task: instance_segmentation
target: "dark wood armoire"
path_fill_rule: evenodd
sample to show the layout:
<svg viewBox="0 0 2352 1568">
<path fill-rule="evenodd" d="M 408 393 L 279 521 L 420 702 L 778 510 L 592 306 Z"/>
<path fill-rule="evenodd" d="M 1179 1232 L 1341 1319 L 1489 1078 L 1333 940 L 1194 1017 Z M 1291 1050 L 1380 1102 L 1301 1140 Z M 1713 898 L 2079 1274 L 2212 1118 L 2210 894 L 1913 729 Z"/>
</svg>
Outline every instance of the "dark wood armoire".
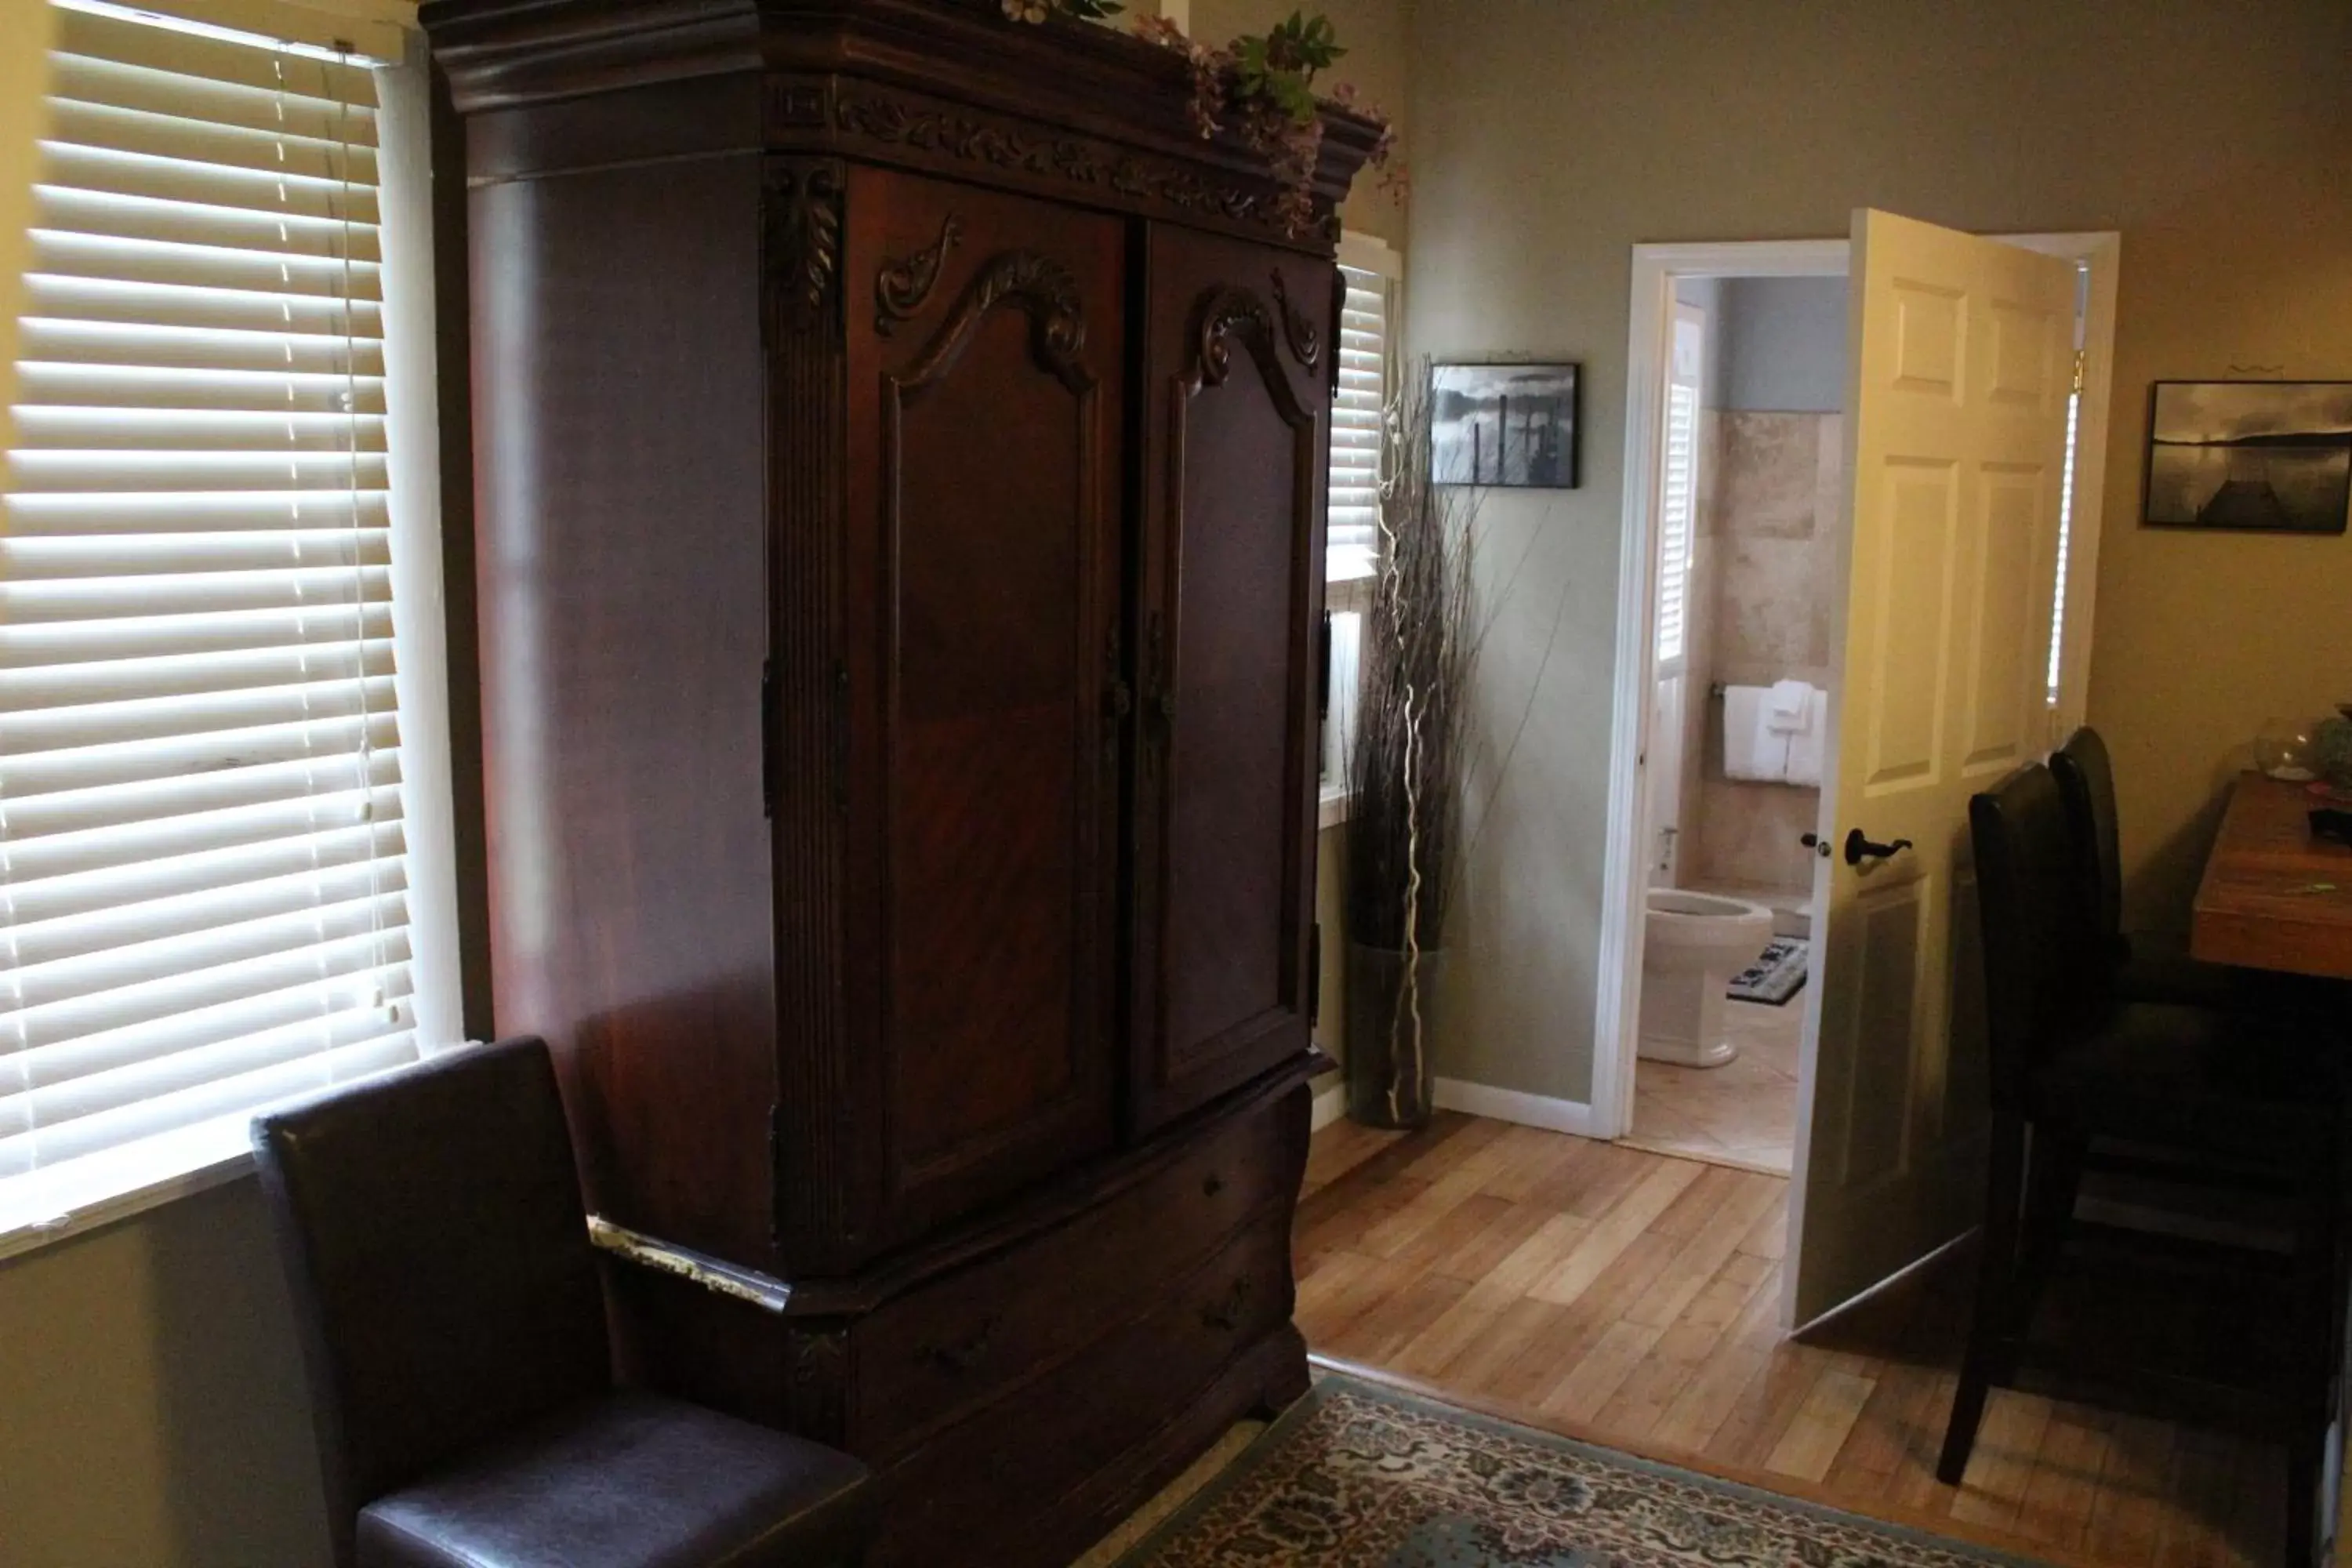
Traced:
<svg viewBox="0 0 2352 1568">
<path fill-rule="evenodd" d="M 844 1446 L 875 1463 L 888 1496 L 881 1563 L 1061 1564 L 1242 1415 L 1304 1392 L 1288 1239 L 1307 1143 L 1315 980 L 1314 849 L 1327 414 L 1339 359 L 1334 206 L 1377 136 L 1370 121 L 1330 111 L 1310 226 L 1295 233 L 1262 156 L 1190 128 L 1190 69 L 1174 55 L 1101 27 L 1009 22 L 998 0 L 433 0 L 423 17 L 466 127 L 483 717 L 496 1024 L 555 1047 L 633 1373 L 658 1386 Z"/>
</svg>

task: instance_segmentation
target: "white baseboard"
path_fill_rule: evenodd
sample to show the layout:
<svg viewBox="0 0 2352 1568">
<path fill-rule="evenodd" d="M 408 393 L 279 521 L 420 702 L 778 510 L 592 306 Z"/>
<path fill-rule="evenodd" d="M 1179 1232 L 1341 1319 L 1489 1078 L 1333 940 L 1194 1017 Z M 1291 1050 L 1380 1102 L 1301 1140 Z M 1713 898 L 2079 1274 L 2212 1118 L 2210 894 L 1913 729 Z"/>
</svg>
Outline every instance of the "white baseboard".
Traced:
<svg viewBox="0 0 2352 1568">
<path fill-rule="evenodd" d="M 1594 1120 L 1590 1103 L 1556 1099 L 1440 1077 L 1433 1082 L 1436 1107 L 1579 1136 L 1591 1136 Z"/>
<path fill-rule="evenodd" d="M 1312 1100 L 1311 1131 L 1318 1131 L 1342 1119 L 1346 1110 L 1346 1084 L 1336 1083 L 1316 1094 Z"/>
</svg>

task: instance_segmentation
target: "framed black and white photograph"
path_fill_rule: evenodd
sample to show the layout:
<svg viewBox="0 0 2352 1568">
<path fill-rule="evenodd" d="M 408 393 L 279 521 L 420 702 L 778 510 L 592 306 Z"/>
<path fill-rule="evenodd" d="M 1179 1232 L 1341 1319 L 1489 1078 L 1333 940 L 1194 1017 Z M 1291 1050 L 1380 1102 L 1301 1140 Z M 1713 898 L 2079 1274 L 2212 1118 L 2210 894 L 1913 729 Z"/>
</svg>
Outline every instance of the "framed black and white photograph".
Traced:
<svg viewBox="0 0 2352 1568">
<path fill-rule="evenodd" d="M 2318 534 L 2345 534 L 2352 516 L 2352 382 L 2166 382 L 2154 384 L 2143 521 L 2152 526 Z"/>
<path fill-rule="evenodd" d="M 1432 479 L 1438 483 L 1501 487 L 1571 489 L 1579 486 L 1579 365 L 1572 363 L 1438 363 L 1432 368 Z"/>
</svg>

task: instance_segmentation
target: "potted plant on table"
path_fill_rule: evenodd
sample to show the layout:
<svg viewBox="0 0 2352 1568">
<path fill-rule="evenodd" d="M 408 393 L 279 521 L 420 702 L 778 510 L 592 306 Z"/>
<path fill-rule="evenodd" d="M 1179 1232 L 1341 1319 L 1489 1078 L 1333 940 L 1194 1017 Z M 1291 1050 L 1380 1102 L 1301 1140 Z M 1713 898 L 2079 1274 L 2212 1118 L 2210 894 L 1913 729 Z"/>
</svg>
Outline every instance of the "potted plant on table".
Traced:
<svg viewBox="0 0 2352 1568">
<path fill-rule="evenodd" d="M 1391 408 L 1379 512 L 1382 551 L 1360 641 L 1360 698 L 1349 762 L 1347 1020 L 1345 1063 L 1349 1115 L 1360 1123 L 1389 1128 L 1422 1126 L 1433 1110 L 1428 1047 L 1460 843 L 1475 637 L 1472 574 L 1475 491 L 1431 482 L 1432 427 L 1424 364 Z"/>
</svg>

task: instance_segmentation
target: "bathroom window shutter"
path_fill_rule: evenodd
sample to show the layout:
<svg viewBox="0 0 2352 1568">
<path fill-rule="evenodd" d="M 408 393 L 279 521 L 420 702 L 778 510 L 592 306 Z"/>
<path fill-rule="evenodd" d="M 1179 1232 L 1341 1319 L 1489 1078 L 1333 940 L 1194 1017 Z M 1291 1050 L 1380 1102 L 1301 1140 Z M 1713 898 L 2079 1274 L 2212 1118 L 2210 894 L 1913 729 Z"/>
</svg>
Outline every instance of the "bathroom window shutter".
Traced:
<svg viewBox="0 0 2352 1568">
<path fill-rule="evenodd" d="M 145 22 L 114 8 L 60 8 L 21 329 L 16 416 L 0 537 L 0 1232 L 134 1185 L 136 1173 L 187 1169 L 241 1146 L 245 1116 L 264 1103 L 414 1058 L 400 734 L 395 707 L 373 78 L 352 62 Z"/>
<path fill-rule="evenodd" d="M 1700 364 L 1704 338 L 1703 319 L 1685 306 L 1676 310 L 1672 371 L 1667 387 L 1660 486 L 1656 638 L 1657 674 L 1662 677 L 1682 674 L 1688 653 L 1689 600 L 1694 550 L 1697 484 Z"/>
<path fill-rule="evenodd" d="M 1383 430 L 1388 395 L 1389 321 L 1388 280 L 1376 272 L 1342 266 L 1347 292 L 1342 310 L 1339 392 L 1333 406 L 1327 539 L 1327 580 L 1339 582 L 1371 576 L 1378 560 L 1378 525 Z"/>
</svg>

